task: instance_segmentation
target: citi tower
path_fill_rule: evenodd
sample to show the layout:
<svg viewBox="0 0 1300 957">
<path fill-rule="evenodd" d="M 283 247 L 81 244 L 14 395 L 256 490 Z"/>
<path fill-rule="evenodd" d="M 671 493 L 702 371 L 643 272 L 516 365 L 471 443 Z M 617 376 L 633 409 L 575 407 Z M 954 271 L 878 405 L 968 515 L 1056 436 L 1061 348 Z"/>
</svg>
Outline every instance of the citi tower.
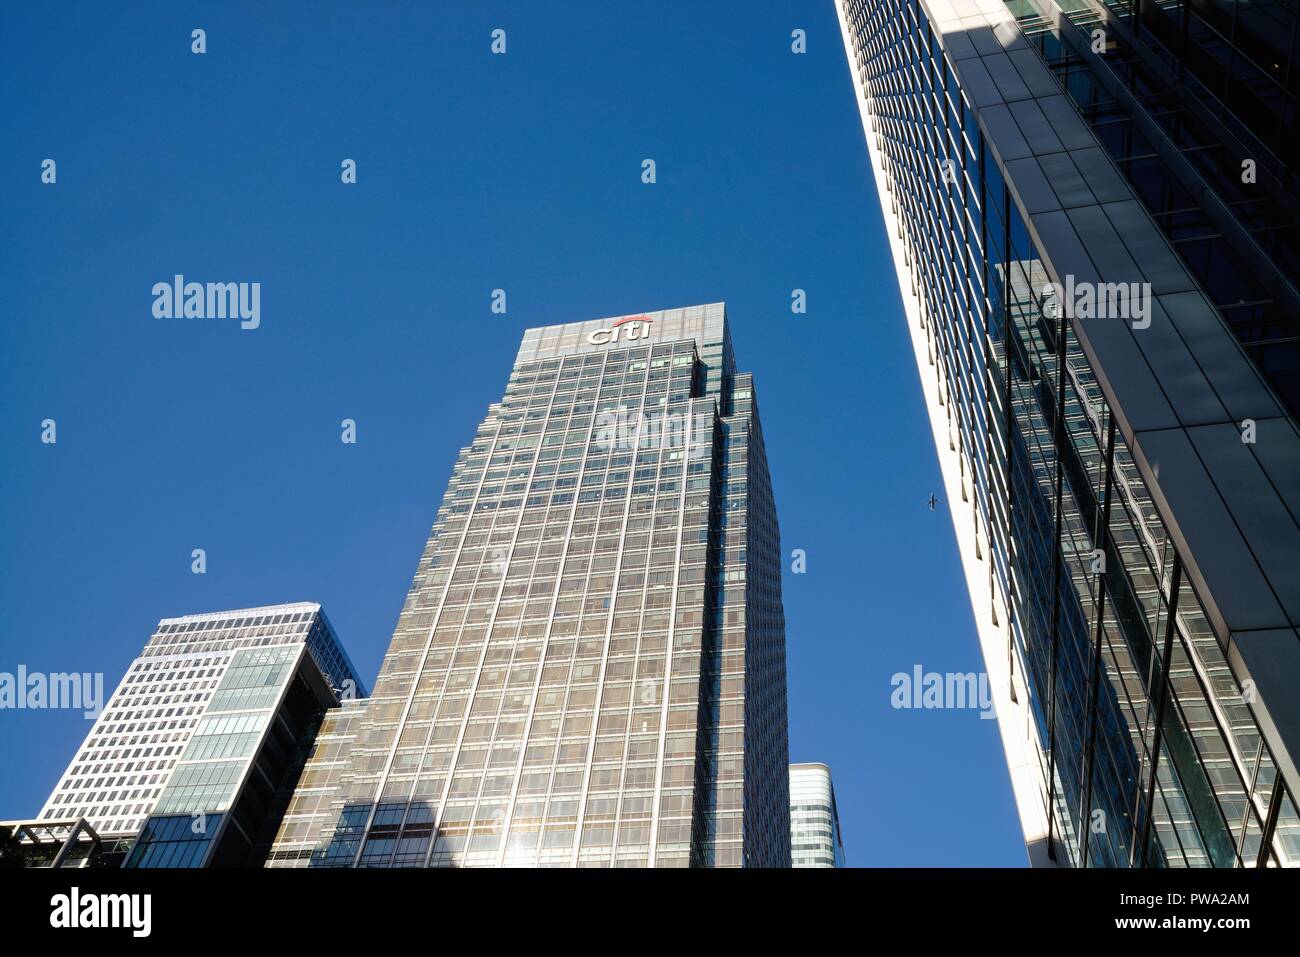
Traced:
<svg viewBox="0 0 1300 957">
<path fill-rule="evenodd" d="M 752 376 L 737 372 L 723 303 L 527 329 L 501 401 L 490 406 L 472 442 L 460 452 L 371 697 L 329 712 L 281 826 L 267 866 L 365 867 L 540 866 L 790 866 L 785 650 L 778 527 Z M 641 423 L 658 419 L 692 422 L 692 428 L 610 429 L 614 417 Z"/>
</svg>

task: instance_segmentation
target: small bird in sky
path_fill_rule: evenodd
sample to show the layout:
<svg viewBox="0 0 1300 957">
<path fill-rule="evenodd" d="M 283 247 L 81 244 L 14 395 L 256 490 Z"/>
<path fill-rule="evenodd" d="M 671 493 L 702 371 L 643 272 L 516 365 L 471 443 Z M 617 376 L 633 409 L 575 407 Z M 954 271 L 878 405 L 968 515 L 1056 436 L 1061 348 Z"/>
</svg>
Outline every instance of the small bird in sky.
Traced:
<svg viewBox="0 0 1300 957">
<path fill-rule="evenodd" d="M 928 500 L 928 504 L 931 511 L 935 511 L 937 506 L 937 499 L 936 494 L 932 493 Z"/>
</svg>

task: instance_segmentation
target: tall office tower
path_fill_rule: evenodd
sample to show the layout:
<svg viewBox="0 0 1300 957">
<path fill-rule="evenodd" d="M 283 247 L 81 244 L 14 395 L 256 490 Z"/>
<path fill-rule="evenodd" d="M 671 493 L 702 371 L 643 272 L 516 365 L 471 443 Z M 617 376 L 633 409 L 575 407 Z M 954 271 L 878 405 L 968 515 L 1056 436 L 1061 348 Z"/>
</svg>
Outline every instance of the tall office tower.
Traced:
<svg viewBox="0 0 1300 957">
<path fill-rule="evenodd" d="M 820 763 L 790 764 L 789 773 L 791 845 L 792 866 L 796 868 L 831 868 L 847 866 L 830 768 Z"/>
<path fill-rule="evenodd" d="M 1295 142 L 1294 5 L 964 0 L 837 0 L 842 32 L 997 712 L 1031 862 L 1079 866 L 1289 866 L 1300 860 L 1300 695 L 1300 475 Z"/>
<path fill-rule="evenodd" d="M 722 303 L 527 330 L 502 400 L 491 406 L 472 444 L 461 450 L 371 698 L 357 724 L 346 770 L 338 772 L 344 807 L 321 831 L 313 866 L 789 866 L 789 842 L 784 633 L 777 524 L 752 377 L 736 371 Z M 273 847 L 272 863 L 301 860 L 303 827 Z"/>
<path fill-rule="evenodd" d="M 163 619 L 128 671 L 40 813 L 40 820 L 86 820 L 103 840 L 136 837 L 125 867 L 196 867 L 214 864 L 261 864 L 322 714 L 343 699 L 365 694 L 362 684 L 319 604 L 297 603 Z"/>
</svg>

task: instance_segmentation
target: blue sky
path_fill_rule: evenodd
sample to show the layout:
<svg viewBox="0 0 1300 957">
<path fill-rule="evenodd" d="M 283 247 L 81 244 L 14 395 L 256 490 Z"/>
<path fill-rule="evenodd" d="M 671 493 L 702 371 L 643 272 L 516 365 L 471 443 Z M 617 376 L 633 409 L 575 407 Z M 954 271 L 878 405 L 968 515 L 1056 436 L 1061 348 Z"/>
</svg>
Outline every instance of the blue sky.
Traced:
<svg viewBox="0 0 1300 957">
<path fill-rule="evenodd" d="M 785 576 L 791 759 L 831 764 L 852 865 L 1024 865 L 1024 855 L 995 724 L 970 711 L 893 711 L 889 676 L 901 670 L 978 671 L 982 665 L 946 506 L 932 513 L 924 502 L 941 485 L 831 1 L 747 3 L 574 3 L 447 3 L 342 3 L 70 5 L 0 12 L 0 110 L 8 126 L 0 162 L 0 276 L 6 295 L 0 342 L 0 670 L 103 672 L 110 691 L 160 617 L 294 600 L 321 601 L 365 678 L 375 676 L 457 452 L 502 390 L 524 327 L 726 300 L 740 368 L 755 374 L 785 551 L 806 550 L 808 573 Z M 90 725 L 78 711 L 0 710 L 0 820 L 35 814 Z M 151 286 L 178 273 L 199 281 L 260 281 L 262 326 L 245 332 L 232 322 L 153 319 Z M 339 442 L 340 419 L 358 421 L 358 444 Z M 508 54 L 491 56 L 489 33 L 505 28 Z M 207 550 L 207 575 L 190 574 L 191 549 Z M 358 161 L 358 184 L 340 183 L 342 159 Z M 790 314 L 793 288 L 807 290 L 808 314 Z M 507 290 L 508 314 L 490 312 L 492 289 Z M 808 53 L 790 53 L 792 29 L 807 30 Z M 194 27 L 207 30 L 207 54 L 189 52 Z M 57 160 L 57 184 L 40 183 L 42 159 Z M 44 418 L 57 420 L 57 445 L 39 441 Z M 641 183 L 642 159 L 657 161 L 657 184 Z"/>
</svg>

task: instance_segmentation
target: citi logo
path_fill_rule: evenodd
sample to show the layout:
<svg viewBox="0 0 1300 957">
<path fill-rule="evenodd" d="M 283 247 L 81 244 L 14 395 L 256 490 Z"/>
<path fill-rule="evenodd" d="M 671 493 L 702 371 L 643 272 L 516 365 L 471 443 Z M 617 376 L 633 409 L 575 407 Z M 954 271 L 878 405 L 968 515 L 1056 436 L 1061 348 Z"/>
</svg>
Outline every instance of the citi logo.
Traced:
<svg viewBox="0 0 1300 957">
<path fill-rule="evenodd" d="M 616 321 L 607 329 L 595 330 L 588 335 L 587 340 L 590 344 L 599 345 L 615 343 L 619 341 L 631 341 L 649 338 L 650 324 L 655 320 L 643 315 L 622 318 Z"/>
<path fill-rule="evenodd" d="M 52 911 L 49 919 L 51 928 L 75 929 L 80 928 L 131 928 L 133 937 L 148 937 L 151 932 L 151 894 L 117 894 L 81 893 L 78 887 L 72 886 L 68 894 L 55 894 L 50 900 Z"/>
</svg>

